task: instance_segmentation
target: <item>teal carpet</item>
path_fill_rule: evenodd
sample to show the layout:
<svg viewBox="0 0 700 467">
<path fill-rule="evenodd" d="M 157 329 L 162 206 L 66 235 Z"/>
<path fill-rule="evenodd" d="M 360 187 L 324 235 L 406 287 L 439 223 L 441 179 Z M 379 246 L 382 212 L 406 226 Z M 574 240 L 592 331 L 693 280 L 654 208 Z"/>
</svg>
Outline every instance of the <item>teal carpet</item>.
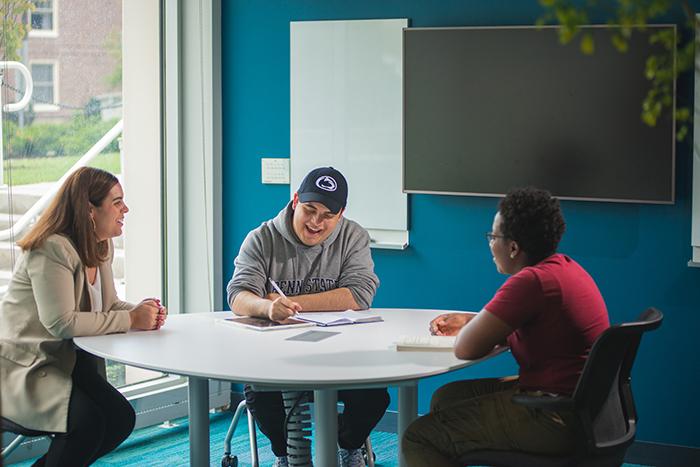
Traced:
<svg viewBox="0 0 700 467">
<path fill-rule="evenodd" d="M 99 460 L 94 466 L 131 466 L 135 467 L 152 466 L 187 466 L 189 454 L 188 433 L 188 423 L 186 417 L 173 421 L 173 427 L 165 428 L 158 426 L 138 429 L 115 451 Z M 397 463 L 397 439 L 395 433 L 372 432 L 371 439 L 377 458 L 376 463 L 377 467 L 395 467 Z M 219 466 L 223 453 L 223 443 L 231 418 L 231 413 L 211 414 L 210 447 L 210 466 Z M 251 460 L 248 441 L 247 425 L 243 419 L 237 429 L 232 442 L 232 453 L 238 456 L 240 467 L 251 467 Z M 269 447 L 269 441 L 258 431 L 258 448 L 261 467 L 271 466 L 274 458 Z M 20 466 L 31 466 L 32 460 L 11 465 Z M 644 467 L 631 464 L 624 464 L 624 467 Z"/>
<path fill-rule="evenodd" d="M 117 450 L 102 458 L 92 465 L 101 467 L 114 466 L 130 466 L 134 467 L 155 466 L 189 466 L 188 422 L 186 418 L 173 420 L 173 427 L 167 428 L 156 426 L 136 430 Z M 210 415 L 210 466 L 219 466 L 224 452 L 224 439 L 232 417 L 230 412 Z M 396 435 L 392 433 L 377 432 L 372 434 L 371 439 L 377 456 L 376 467 L 395 467 L 397 463 L 397 444 Z M 232 455 L 237 455 L 240 467 L 251 467 L 251 460 L 246 419 L 242 419 L 238 426 L 231 444 Z M 267 438 L 258 431 L 258 448 L 260 467 L 271 466 L 274 459 Z M 30 466 L 33 460 L 12 464 L 14 466 Z"/>
</svg>

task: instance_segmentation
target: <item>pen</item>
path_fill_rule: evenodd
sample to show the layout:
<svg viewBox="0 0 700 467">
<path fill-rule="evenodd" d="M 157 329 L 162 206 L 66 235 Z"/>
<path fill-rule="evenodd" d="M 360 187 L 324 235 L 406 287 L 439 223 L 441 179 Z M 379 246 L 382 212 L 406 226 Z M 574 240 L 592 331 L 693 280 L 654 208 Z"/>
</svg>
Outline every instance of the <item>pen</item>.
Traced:
<svg viewBox="0 0 700 467">
<path fill-rule="evenodd" d="M 272 278 L 268 278 L 269 281 L 276 292 L 282 297 L 286 299 L 287 299 L 287 297 L 282 291 L 277 284 Z M 296 313 L 298 312 L 294 312 L 294 315 L 298 314 Z"/>
<path fill-rule="evenodd" d="M 287 298 L 285 294 L 282 291 L 277 284 L 272 278 L 269 278 L 268 277 L 269 281 L 276 292 L 282 297 L 286 299 Z"/>
</svg>

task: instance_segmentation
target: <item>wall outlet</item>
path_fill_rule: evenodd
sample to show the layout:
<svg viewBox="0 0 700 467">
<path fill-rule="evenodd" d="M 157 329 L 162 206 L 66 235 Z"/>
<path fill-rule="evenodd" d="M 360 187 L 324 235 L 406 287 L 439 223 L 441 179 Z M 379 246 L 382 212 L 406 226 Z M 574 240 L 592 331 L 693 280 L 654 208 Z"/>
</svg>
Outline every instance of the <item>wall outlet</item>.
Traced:
<svg viewBox="0 0 700 467">
<path fill-rule="evenodd" d="M 290 158 L 262 158 L 261 161 L 262 165 L 261 169 L 262 177 L 262 184 L 290 184 Z"/>
</svg>

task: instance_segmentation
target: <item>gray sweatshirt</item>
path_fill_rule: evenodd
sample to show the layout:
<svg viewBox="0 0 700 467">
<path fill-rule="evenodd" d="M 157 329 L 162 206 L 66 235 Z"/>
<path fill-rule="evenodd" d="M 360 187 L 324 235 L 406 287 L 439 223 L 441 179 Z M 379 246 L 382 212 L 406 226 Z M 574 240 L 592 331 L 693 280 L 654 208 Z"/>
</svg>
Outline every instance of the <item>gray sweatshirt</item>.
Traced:
<svg viewBox="0 0 700 467">
<path fill-rule="evenodd" d="M 349 289 L 358 305 L 364 309 L 369 308 L 380 282 L 373 270 L 373 263 L 369 247 L 370 241 L 368 233 L 357 223 L 344 217 L 340 219 L 331 235 L 319 245 L 307 246 L 300 242 L 293 231 L 292 222 L 293 210 L 290 203 L 273 219 L 265 222 L 247 235 L 234 262 L 235 269 L 227 288 L 228 303 L 232 305 L 236 295 L 242 291 L 248 291 L 262 297 L 274 291 L 267 278 L 272 278 L 287 296 L 317 293 L 344 287 Z"/>
</svg>

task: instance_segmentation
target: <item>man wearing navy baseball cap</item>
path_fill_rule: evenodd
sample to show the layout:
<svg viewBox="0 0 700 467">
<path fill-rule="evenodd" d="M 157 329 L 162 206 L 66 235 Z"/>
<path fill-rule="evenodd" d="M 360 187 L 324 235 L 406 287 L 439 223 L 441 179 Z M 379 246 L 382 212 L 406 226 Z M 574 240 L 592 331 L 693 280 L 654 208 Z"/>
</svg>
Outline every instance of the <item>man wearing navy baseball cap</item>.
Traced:
<svg viewBox="0 0 700 467">
<path fill-rule="evenodd" d="M 312 202 L 319 202 L 325 205 L 332 213 L 336 214 L 346 207 L 348 189 L 346 179 L 340 172 L 332 167 L 321 167 L 313 170 L 306 175 L 297 191 L 299 201 L 303 203 Z"/>
<path fill-rule="evenodd" d="M 373 270 L 369 235 L 359 224 L 343 216 L 347 202 L 348 184 L 342 173 L 332 167 L 319 167 L 308 173 L 288 204 L 274 219 L 267 221 L 247 235 L 234 262 L 235 270 L 227 288 L 228 302 L 235 314 L 246 316 L 263 317 L 275 321 L 283 321 L 297 312 L 324 311 L 369 308 L 380 283 Z M 338 443 L 340 447 L 341 466 L 364 466 L 361 448 L 369 434 L 384 414 L 389 402 L 389 395 L 385 388 L 338 391 L 338 399 L 344 402 L 345 408 L 339 423 Z M 284 425 L 285 414 L 281 392 L 256 392 L 246 384 L 245 391 L 246 401 L 262 432 L 270 439 L 273 452 L 277 458 L 274 466 L 287 466 L 287 455 Z M 269 279 L 273 280 L 284 295 L 278 294 Z"/>
<path fill-rule="evenodd" d="M 322 167 L 310 171 L 302 181 L 292 201 L 293 217 L 293 231 L 301 242 L 308 246 L 316 245 L 326 240 L 334 232 L 335 228 L 340 221 L 347 202 L 348 187 L 344 176 L 337 170 L 332 167 Z M 318 219 L 324 222 L 315 222 L 314 214 L 319 214 Z"/>
</svg>

